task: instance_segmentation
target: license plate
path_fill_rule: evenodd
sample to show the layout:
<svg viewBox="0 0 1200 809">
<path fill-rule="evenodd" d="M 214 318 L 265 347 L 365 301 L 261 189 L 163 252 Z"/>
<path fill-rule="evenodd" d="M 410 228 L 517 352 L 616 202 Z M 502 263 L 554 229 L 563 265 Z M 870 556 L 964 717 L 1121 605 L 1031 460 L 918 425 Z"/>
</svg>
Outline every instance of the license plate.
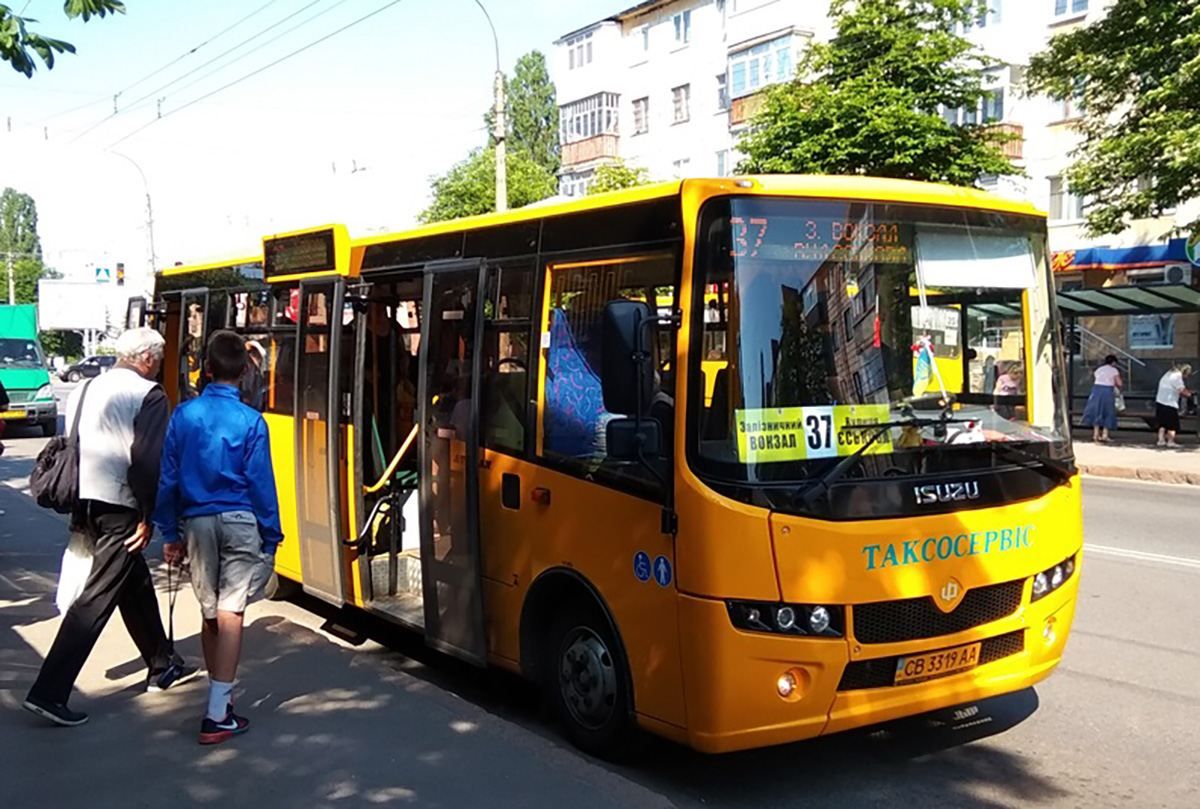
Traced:
<svg viewBox="0 0 1200 809">
<path fill-rule="evenodd" d="M 898 658 L 894 683 L 897 685 L 931 679 L 971 669 L 978 665 L 981 643 L 977 643 L 926 653 Z"/>
<path fill-rule="evenodd" d="M 24 419 L 28 417 L 26 411 L 20 410 L 10 410 L 6 411 L 0 412 L 0 420 L 9 420 Z"/>
</svg>

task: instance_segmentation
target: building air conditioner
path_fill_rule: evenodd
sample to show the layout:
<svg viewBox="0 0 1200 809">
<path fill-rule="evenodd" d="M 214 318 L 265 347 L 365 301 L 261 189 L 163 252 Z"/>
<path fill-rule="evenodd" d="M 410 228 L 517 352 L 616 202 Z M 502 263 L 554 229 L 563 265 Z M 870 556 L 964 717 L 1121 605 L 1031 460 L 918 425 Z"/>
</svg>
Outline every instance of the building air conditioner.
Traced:
<svg viewBox="0 0 1200 809">
<path fill-rule="evenodd" d="M 1172 284 L 1176 284 L 1191 285 L 1193 276 L 1193 267 L 1186 264 L 1168 264 L 1163 267 L 1163 279 L 1165 283 Z"/>
</svg>

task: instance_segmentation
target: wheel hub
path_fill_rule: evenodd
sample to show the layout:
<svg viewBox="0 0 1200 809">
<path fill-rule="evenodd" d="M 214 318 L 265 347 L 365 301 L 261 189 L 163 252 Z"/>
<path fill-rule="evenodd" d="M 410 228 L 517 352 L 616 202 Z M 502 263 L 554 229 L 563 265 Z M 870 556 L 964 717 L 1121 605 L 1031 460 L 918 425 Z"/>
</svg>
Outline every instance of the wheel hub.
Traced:
<svg viewBox="0 0 1200 809">
<path fill-rule="evenodd" d="M 582 627 L 570 633 L 564 642 L 559 665 L 559 685 L 564 702 L 575 720 L 586 727 L 594 729 L 603 726 L 611 717 L 616 704 L 617 680 L 611 653 L 602 639 L 589 629 Z"/>
</svg>

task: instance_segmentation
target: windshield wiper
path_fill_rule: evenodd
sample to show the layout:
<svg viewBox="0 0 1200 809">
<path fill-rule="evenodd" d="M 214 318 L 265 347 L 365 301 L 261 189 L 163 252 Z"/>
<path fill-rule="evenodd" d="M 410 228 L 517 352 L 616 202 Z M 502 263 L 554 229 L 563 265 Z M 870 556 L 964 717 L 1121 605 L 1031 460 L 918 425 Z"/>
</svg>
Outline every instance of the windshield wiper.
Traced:
<svg viewBox="0 0 1200 809">
<path fill-rule="evenodd" d="M 811 509 L 819 498 L 828 492 L 831 485 L 842 478 L 848 472 L 859 464 L 866 453 L 883 435 L 893 428 L 943 426 L 948 423 L 974 421 L 966 419 L 953 418 L 944 413 L 940 418 L 922 418 L 912 417 L 901 420 L 877 424 L 847 425 L 844 429 L 875 429 L 867 441 L 853 453 L 844 458 L 799 492 L 806 505 Z"/>
<path fill-rule="evenodd" d="M 1067 463 L 1045 456 L 1002 442 L 993 442 L 989 441 L 984 444 L 992 454 L 1007 455 L 1010 460 L 1034 462 L 1035 466 L 1024 466 L 1040 473 L 1059 483 L 1069 482 L 1076 472 L 1075 467 Z"/>
</svg>

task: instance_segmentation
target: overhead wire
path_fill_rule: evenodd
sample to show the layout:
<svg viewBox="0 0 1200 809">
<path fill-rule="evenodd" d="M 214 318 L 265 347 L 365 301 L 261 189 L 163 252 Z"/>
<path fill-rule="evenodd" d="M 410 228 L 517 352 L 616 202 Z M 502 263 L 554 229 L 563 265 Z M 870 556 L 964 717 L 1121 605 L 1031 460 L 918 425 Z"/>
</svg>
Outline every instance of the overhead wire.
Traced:
<svg viewBox="0 0 1200 809">
<path fill-rule="evenodd" d="M 246 45 L 289 20 L 294 18 L 324 0 L 312 0 L 305 5 L 207 61 L 175 78 L 163 85 L 131 102 L 125 108 L 126 112 L 142 102 L 155 96 L 162 91 Z M 121 111 L 114 111 L 78 134 L 69 142 L 74 143 L 97 129 L 101 126 L 119 115 Z"/>
<path fill-rule="evenodd" d="M 279 0 L 268 0 L 264 4 L 178 56 L 169 62 L 139 78 L 116 93 L 115 97 L 119 97 L 124 93 L 181 61 L 232 30 Z M 55 112 L 41 119 L 42 124 L 89 107 L 109 102 L 115 96 L 105 95 L 88 102 Z M 36 125 L 32 122 L 29 126 Z"/>
<path fill-rule="evenodd" d="M 288 53 L 281 57 L 215 89 L 162 114 L 110 144 L 106 148 L 112 148 L 162 120 L 216 95 L 332 38 L 337 35 L 370 19 L 404 0 L 391 0 L 378 8 L 307 44 Z"/>
</svg>

